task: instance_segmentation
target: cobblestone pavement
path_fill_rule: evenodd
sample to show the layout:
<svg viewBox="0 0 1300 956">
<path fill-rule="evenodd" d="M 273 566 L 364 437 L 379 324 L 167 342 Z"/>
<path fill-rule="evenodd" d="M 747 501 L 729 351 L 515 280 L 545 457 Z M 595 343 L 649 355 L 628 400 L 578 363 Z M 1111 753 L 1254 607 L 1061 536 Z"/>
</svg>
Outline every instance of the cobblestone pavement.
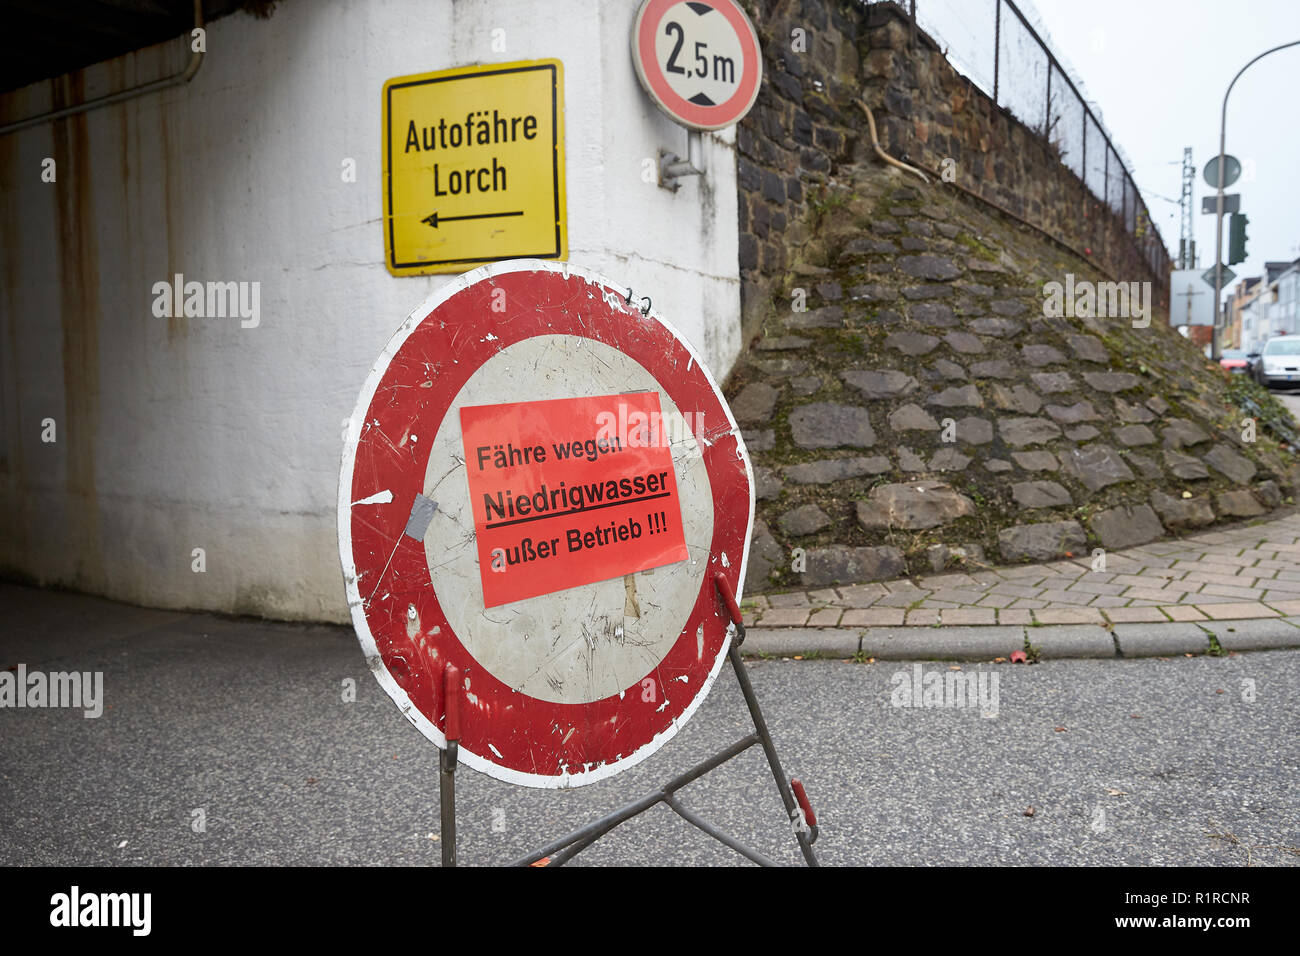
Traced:
<svg viewBox="0 0 1300 956">
<path fill-rule="evenodd" d="M 756 596 L 743 601 L 746 624 L 766 628 L 819 627 L 852 628 L 949 625 L 1114 624 L 1242 620 L 1300 615 L 1300 513 L 1275 520 L 1176 540 L 1161 541 L 1104 555 L 1104 570 L 1092 554 L 1046 564 L 1011 566 L 968 573 L 947 573 L 919 578 Z"/>
</svg>

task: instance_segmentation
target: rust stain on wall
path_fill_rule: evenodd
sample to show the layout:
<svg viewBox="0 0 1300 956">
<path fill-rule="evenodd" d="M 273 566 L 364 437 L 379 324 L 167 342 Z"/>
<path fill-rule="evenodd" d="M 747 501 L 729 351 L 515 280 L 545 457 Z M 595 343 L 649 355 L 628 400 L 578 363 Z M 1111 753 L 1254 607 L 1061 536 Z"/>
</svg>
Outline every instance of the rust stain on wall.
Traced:
<svg viewBox="0 0 1300 956">
<path fill-rule="evenodd" d="M 23 441 L 29 427 L 38 424 L 36 419 L 29 423 L 24 417 L 22 405 L 22 389 L 18 386 L 19 360 L 19 338 L 22 229 L 16 192 L 19 174 L 16 164 L 16 137 L 0 137 L 0 182 L 9 185 L 8 198 L 0 215 L 0 236 L 4 251 L 4 282 L 8 335 L 0 376 L 13 382 L 11 389 L 0 379 L 0 385 L 12 395 L 13 409 L 0 408 L 0 413 L 6 414 L 11 428 L 6 428 L 7 447 L 0 459 L 10 504 L 0 515 L 0 535 L 6 543 L 5 551 L 16 558 L 28 552 L 29 497 L 26 493 Z"/>
<path fill-rule="evenodd" d="M 158 114 L 161 131 L 159 141 L 162 153 L 164 214 L 166 223 L 167 269 L 166 279 L 170 281 L 174 275 L 185 270 L 178 267 L 177 245 L 182 239 L 181 211 L 176 207 L 183 193 L 181 186 L 176 181 L 178 164 L 173 159 L 174 147 L 167 103 L 161 103 Z M 174 344 L 175 339 L 185 334 L 185 322 L 182 316 L 173 314 L 167 320 L 168 345 Z"/>
<path fill-rule="evenodd" d="M 95 475 L 95 444 L 98 432 L 99 360 L 99 272 L 93 209 L 91 150 L 85 113 L 53 123 L 54 155 L 58 169 L 57 210 L 57 233 L 61 298 L 62 362 L 66 421 L 58 423 L 60 444 L 66 443 L 69 520 L 78 552 L 73 584 L 90 589 L 100 584 L 103 576 L 99 534 L 100 520 Z M 79 71 L 54 83 L 55 108 L 84 100 L 83 77 Z"/>
</svg>

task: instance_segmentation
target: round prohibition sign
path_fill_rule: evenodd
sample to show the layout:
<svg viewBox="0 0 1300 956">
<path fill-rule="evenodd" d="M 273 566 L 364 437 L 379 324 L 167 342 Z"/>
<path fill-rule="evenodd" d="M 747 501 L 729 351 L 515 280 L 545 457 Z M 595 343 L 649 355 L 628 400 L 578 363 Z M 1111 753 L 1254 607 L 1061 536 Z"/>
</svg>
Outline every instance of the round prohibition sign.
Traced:
<svg viewBox="0 0 1300 956">
<path fill-rule="evenodd" d="M 578 267 L 535 259 L 490 264 L 451 281 L 410 314 L 372 367 L 347 428 L 339 490 L 339 542 L 349 608 L 368 665 L 408 720 L 439 747 L 446 747 L 445 669 L 459 667 L 460 760 L 506 782 L 547 789 L 594 783 L 642 761 L 668 741 L 704 701 L 730 646 L 730 619 L 713 583 L 718 574 L 740 594 L 754 509 L 752 470 L 735 420 L 699 356 L 679 334 L 629 290 Z M 637 456 L 659 456 L 645 497 L 596 503 L 585 491 L 584 469 L 619 467 Z M 511 467 L 496 470 L 524 488 L 519 494 L 482 487 L 508 455 Z M 604 486 L 613 494 L 642 488 L 610 471 Z M 530 536 L 532 545 L 495 547 L 492 536 Z M 510 440 L 480 439 L 477 428 L 497 429 Z M 635 412 L 652 407 L 660 411 L 650 427 Z M 582 461 L 557 461 L 566 443 Z"/>
<path fill-rule="evenodd" d="M 632 34 L 632 56 L 639 81 L 656 104 L 678 123 L 697 130 L 714 130 L 735 124 L 747 114 L 757 97 L 762 77 L 760 44 L 751 22 L 735 0 L 645 0 L 635 18 Z"/>
</svg>

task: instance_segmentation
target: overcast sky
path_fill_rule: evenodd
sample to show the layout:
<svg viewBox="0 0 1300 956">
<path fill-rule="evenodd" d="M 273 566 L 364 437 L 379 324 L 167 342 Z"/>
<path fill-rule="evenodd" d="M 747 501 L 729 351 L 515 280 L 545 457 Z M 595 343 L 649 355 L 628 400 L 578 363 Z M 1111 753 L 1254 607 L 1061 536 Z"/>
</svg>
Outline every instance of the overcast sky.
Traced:
<svg viewBox="0 0 1300 956">
<path fill-rule="evenodd" d="M 1183 147 L 1191 146 L 1196 169 L 1194 226 L 1200 266 L 1211 267 L 1214 259 L 1214 216 L 1200 214 L 1201 197 L 1214 194 L 1201 175 L 1206 162 L 1218 152 L 1219 118 L 1224 93 L 1236 72 L 1258 53 L 1300 37 L 1300 3 L 1295 0 L 1237 0 L 1229 3 L 1204 0 L 1025 0 L 1035 6 L 1050 35 L 1050 45 L 1065 56 L 1087 86 L 1086 95 L 1100 107 L 1104 123 L 1132 162 L 1134 177 L 1171 254 L 1176 257 L 1179 234 L 1178 202 Z M 1241 193 L 1241 209 L 1249 218 L 1246 263 L 1233 267 L 1239 277 L 1262 274 L 1264 262 L 1300 258 L 1300 46 L 1276 52 L 1252 66 L 1237 82 L 1228 101 L 1226 152 L 1237 157 L 1245 167 L 1241 180 L 1225 191 Z M 1227 227 L 1225 219 L 1223 258 L 1227 259 Z"/>
</svg>

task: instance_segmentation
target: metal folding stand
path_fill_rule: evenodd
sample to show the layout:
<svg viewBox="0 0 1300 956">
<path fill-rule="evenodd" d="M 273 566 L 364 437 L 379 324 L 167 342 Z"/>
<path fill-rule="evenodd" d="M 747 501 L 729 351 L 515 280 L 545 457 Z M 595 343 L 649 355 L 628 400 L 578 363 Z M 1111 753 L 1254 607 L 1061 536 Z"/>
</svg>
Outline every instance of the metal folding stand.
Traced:
<svg viewBox="0 0 1300 956">
<path fill-rule="evenodd" d="M 756 730 L 648 794 L 512 862 L 512 866 L 561 866 L 620 824 L 661 803 L 710 836 L 761 866 L 777 866 L 774 861 L 747 847 L 685 807 L 676 796 L 678 791 L 758 743 L 763 749 L 803 857 L 809 866 L 820 865 L 811 847 L 819 833 L 816 818 L 802 782 L 785 777 L 776 749 L 740 654 L 745 635 L 744 623 L 732 590 L 721 574 L 715 575 L 714 585 L 737 631 L 728 654 Z M 459 736 L 459 669 L 448 666 L 444 673 L 447 706 L 446 721 L 447 747 L 440 752 L 440 781 L 442 866 L 456 866 L 455 783 Z"/>
</svg>

